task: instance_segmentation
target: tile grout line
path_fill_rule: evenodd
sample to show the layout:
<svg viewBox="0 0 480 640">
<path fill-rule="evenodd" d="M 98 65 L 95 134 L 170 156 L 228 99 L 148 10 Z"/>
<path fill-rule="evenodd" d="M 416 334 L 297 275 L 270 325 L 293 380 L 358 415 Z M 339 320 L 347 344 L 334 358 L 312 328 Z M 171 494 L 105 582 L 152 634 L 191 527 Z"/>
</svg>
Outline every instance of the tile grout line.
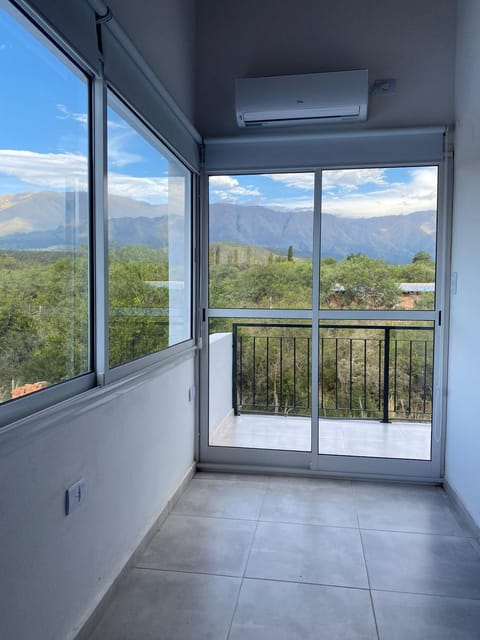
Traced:
<svg viewBox="0 0 480 640">
<path fill-rule="evenodd" d="M 208 573 L 204 571 L 188 571 L 184 569 L 174 569 L 154 567 L 134 567 L 140 571 L 146 571 L 172 573 L 177 573 L 191 575 L 197 575 L 229 578 L 239 580 L 243 580 L 243 578 L 254 581 L 263 582 L 270 582 L 286 584 L 290 584 L 325 587 L 331 589 L 335 589 L 363 591 L 369 591 L 369 587 L 361 587 L 344 584 L 338 584 L 326 582 L 320 582 L 302 581 L 290 579 L 283 579 L 270 577 L 250 576 L 240 576 L 231 574 L 217 573 Z M 394 593 L 405 593 L 413 595 L 430 595 L 421 593 L 409 592 L 402 592 L 392 591 Z M 390 592 L 390 591 L 378 589 L 374 591 L 383 591 Z M 472 600 L 477 600 L 473 598 L 466 598 Z M 449 596 L 439 596 L 442 597 L 451 597 Z"/>
<path fill-rule="evenodd" d="M 237 597 L 233 611 L 230 623 L 226 637 L 226 640 L 230 638 L 233 623 L 238 607 L 241 591 L 244 583 L 245 577 L 246 572 L 249 561 L 255 538 L 258 528 L 260 522 L 260 518 L 268 490 L 268 486 L 264 488 L 264 493 L 259 509 L 255 529 L 253 533 L 247 556 L 245 564 L 238 591 Z"/>
<path fill-rule="evenodd" d="M 380 640 L 380 634 L 377 619 L 373 598 L 371 585 L 366 556 L 363 542 L 362 531 L 360 527 L 360 521 L 359 523 L 358 513 L 355 511 L 358 527 L 359 534 L 364 562 L 367 579 L 368 585 L 368 589 L 372 610 L 377 638 L 377 640 Z"/>
</svg>

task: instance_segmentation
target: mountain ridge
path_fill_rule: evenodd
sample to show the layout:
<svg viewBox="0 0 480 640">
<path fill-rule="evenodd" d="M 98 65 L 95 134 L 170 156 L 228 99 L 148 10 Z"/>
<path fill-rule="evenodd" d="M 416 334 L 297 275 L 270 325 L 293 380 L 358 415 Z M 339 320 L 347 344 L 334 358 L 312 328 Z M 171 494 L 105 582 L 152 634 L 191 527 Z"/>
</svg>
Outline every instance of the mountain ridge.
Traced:
<svg viewBox="0 0 480 640">
<path fill-rule="evenodd" d="M 88 197 L 86 193 L 70 194 L 44 191 L 0 196 L 0 249 L 18 250 L 23 249 L 52 250 L 88 243 Z M 436 215 L 435 211 L 418 211 L 405 215 L 355 218 L 339 217 L 325 212 L 322 217 L 322 257 L 331 257 L 340 260 L 353 253 L 361 253 L 392 263 L 409 263 L 417 252 L 425 251 L 434 257 Z M 313 216 L 311 211 L 278 210 L 256 205 L 244 205 L 228 203 L 212 203 L 210 207 L 210 243 L 230 242 L 260 247 L 285 254 L 290 244 L 298 257 L 311 255 L 313 242 Z M 153 248 L 165 248 L 169 240 L 182 239 L 184 231 L 183 216 L 168 214 L 167 204 L 156 205 L 126 197 L 113 195 L 109 197 L 109 240 L 117 245 L 138 244 Z M 66 219 L 70 214 L 71 222 L 66 225 Z"/>
</svg>

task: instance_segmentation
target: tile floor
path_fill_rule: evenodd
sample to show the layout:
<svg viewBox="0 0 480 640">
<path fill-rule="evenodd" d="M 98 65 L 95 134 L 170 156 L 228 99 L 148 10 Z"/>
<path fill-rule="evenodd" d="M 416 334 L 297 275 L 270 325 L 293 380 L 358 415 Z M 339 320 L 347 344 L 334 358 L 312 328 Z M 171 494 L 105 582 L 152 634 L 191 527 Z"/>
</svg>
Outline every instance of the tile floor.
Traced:
<svg viewBox="0 0 480 640">
<path fill-rule="evenodd" d="M 446 495 L 440 488 L 350 481 L 198 473 L 121 585 L 90 640 L 480 640 L 480 552 L 456 519 Z"/>
<path fill-rule="evenodd" d="M 416 459 L 426 460 L 430 459 L 431 423 L 395 422 L 384 424 L 378 420 L 347 420 L 322 418 L 319 422 L 319 433 L 320 451 L 324 454 Z M 210 432 L 210 445 L 281 450 L 311 451 L 310 418 L 276 415 L 243 414 L 224 421 Z"/>
</svg>

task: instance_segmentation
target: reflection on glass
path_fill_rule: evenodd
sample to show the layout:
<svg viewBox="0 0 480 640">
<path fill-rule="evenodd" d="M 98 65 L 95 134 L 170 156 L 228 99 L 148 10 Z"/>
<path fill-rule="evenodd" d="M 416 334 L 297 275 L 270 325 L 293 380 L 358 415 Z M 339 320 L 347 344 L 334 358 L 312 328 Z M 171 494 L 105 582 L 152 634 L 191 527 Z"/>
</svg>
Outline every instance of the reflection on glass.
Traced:
<svg viewBox="0 0 480 640">
<path fill-rule="evenodd" d="M 211 446 L 222 446 L 301 451 L 310 451 L 311 447 L 311 326 L 305 323 L 269 320 L 262 322 L 256 320 L 215 318 L 210 321 L 209 354 L 209 442 Z"/>
<path fill-rule="evenodd" d="M 319 331 L 319 452 L 325 454 L 417 459 L 430 460 L 431 430 L 433 403 L 433 376 L 434 330 L 431 322 L 342 322 L 321 323 Z"/>
<path fill-rule="evenodd" d="M 221 176 L 209 177 L 209 276 L 210 280 L 209 307 L 214 308 L 302 309 L 312 308 L 312 251 L 314 174 L 310 173 Z"/>
<path fill-rule="evenodd" d="M 190 201 L 190 173 L 164 146 L 143 128 L 135 117 L 110 93 L 108 115 L 108 192 L 109 232 L 109 363 L 113 367 L 166 348 L 190 338 Z"/>
<path fill-rule="evenodd" d="M 437 200 L 437 167 L 384 168 L 332 170 L 322 172 L 321 274 L 320 279 L 320 307 L 329 309 L 434 310 Z"/>
<path fill-rule="evenodd" d="M 0 102 L 2 129 L 0 158 L 0 402 L 21 397 L 90 370 L 88 266 L 89 252 L 88 143 L 88 87 L 85 77 L 50 44 L 35 36 L 33 28 L 25 28 L 0 8 L 0 33 L 2 68 L 2 98 Z"/>
</svg>

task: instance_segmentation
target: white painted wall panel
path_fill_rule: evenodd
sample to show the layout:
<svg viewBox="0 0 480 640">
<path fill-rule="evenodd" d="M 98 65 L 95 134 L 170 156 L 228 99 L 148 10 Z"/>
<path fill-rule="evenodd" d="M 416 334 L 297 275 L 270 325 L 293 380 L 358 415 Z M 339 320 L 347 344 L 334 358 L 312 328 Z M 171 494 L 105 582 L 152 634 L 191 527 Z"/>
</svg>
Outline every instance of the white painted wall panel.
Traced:
<svg viewBox="0 0 480 640">
<path fill-rule="evenodd" d="M 0 440 L 0 637 L 10 640 L 65 640 L 70 637 L 114 579 L 192 463 L 194 455 L 194 407 L 188 400 L 188 389 L 194 381 L 194 362 L 191 358 L 170 368 L 130 382 L 88 392 L 66 411 L 49 410 L 35 420 L 28 420 Z M 66 488 L 81 477 L 86 481 L 85 505 L 69 516 L 64 516 L 64 493 Z"/>
<path fill-rule="evenodd" d="M 232 333 L 218 333 L 210 335 L 209 340 L 209 432 L 212 433 L 228 415 L 232 415 Z"/>
<path fill-rule="evenodd" d="M 457 273 L 457 293 L 452 296 L 451 311 L 446 466 L 446 477 L 480 527 L 480 414 L 477 400 L 479 386 L 478 365 L 480 361 L 480 344 L 478 326 L 480 314 L 480 297 L 478 293 L 480 274 L 480 254 L 479 250 L 480 232 L 480 86 L 478 82 L 480 75 L 480 3 L 476 0 L 459 0 L 456 72 L 456 135 L 452 270 Z"/>
</svg>

